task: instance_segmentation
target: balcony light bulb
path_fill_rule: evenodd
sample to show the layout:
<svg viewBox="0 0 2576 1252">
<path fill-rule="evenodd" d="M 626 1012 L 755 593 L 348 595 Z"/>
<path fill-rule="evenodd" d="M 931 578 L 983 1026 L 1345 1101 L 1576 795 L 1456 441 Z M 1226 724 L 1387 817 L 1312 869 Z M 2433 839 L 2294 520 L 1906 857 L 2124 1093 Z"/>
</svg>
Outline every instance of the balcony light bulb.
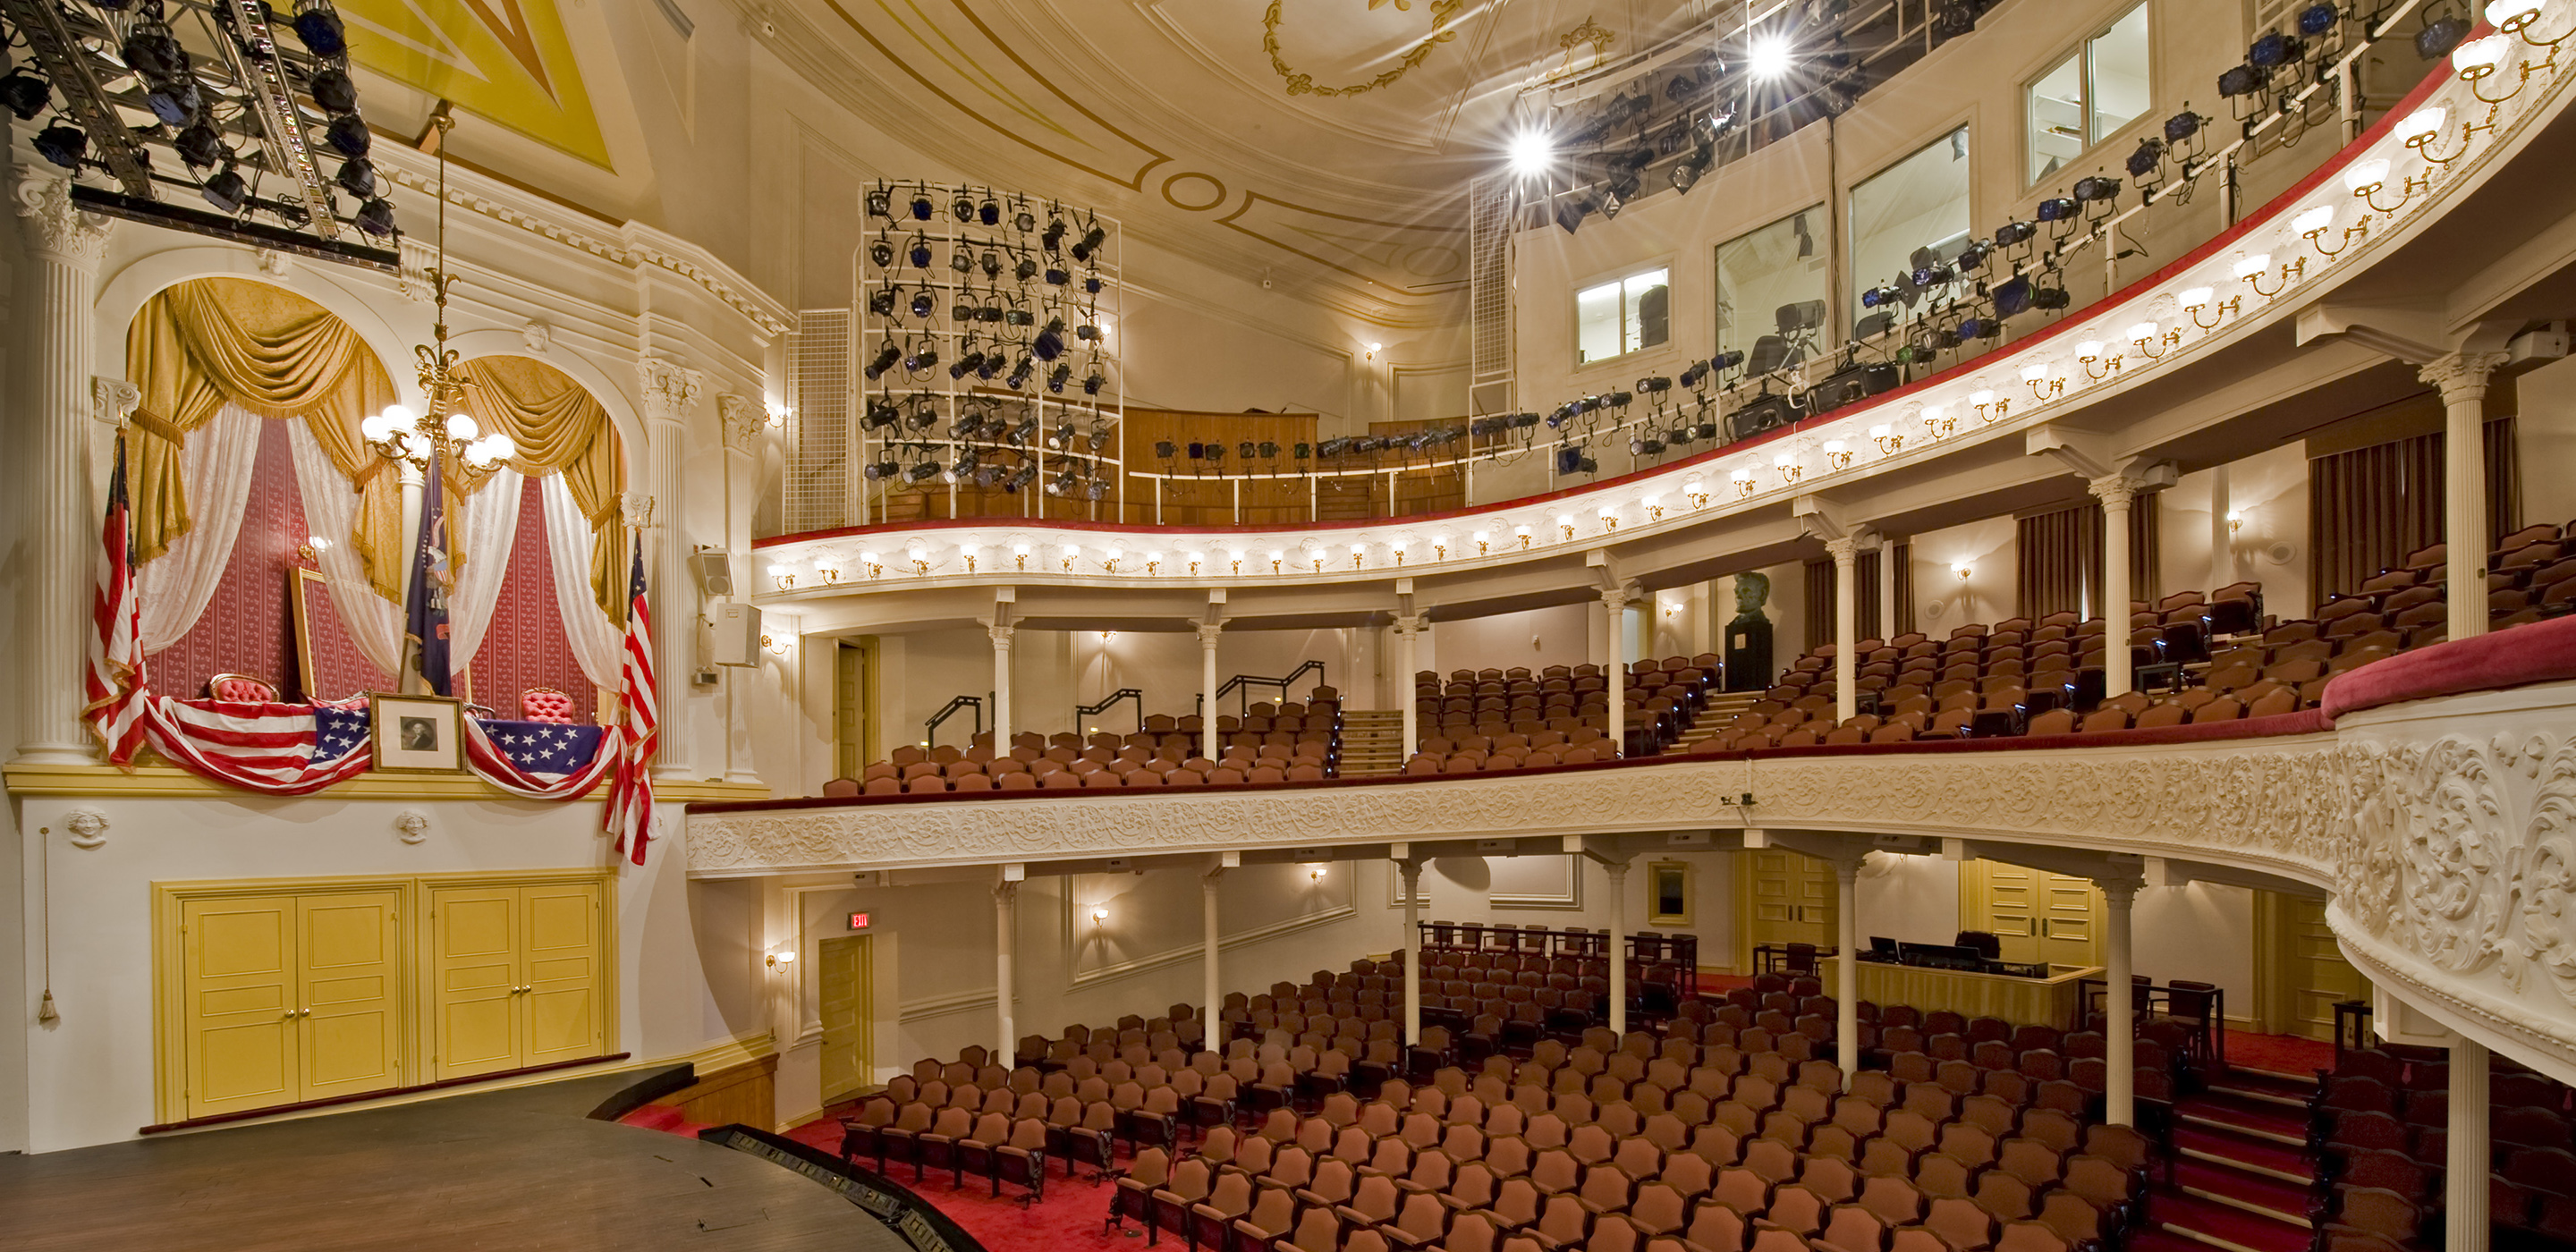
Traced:
<svg viewBox="0 0 2576 1252">
<path fill-rule="evenodd" d="M 2126 335 L 2132 341 L 2153 340 L 2160 334 L 2160 326 L 2155 321 L 2143 321 L 2128 328 Z"/>
<path fill-rule="evenodd" d="M 496 431 L 485 437 L 497 452 L 496 460 L 506 460 L 515 458 L 519 450 L 514 438 L 505 432 Z"/>
<path fill-rule="evenodd" d="M 1730 481 L 1742 482 L 1751 480 L 1752 471 L 1748 469 L 1739 467 L 1729 472 Z"/>
<path fill-rule="evenodd" d="M 1149 551 L 1146 555 L 1146 559 L 1149 564 L 1160 564 L 1164 558 L 1164 553 L 1157 551 Z"/>
<path fill-rule="evenodd" d="M 917 563 L 924 562 L 928 559 L 926 551 L 920 548 L 912 548 L 907 551 L 907 560 Z"/>
<path fill-rule="evenodd" d="M 2299 214 L 2294 220 L 2294 230 L 2302 236 L 2317 234 L 2331 227 L 2336 215 L 2336 206 L 2329 204 L 2313 208 Z"/>
<path fill-rule="evenodd" d="M 1615 518 L 1618 514 L 1618 510 L 1615 506 L 1605 505 L 1598 509 L 1598 516 L 1603 519 Z"/>
<path fill-rule="evenodd" d="M 1117 547 L 1112 547 L 1106 550 L 1106 555 L 1108 559 L 1113 560 L 1121 559 L 1124 555 L 1123 548 Z"/>
<path fill-rule="evenodd" d="M 1363 543 L 1353 543 L 1349 549 L 1350 553 L 1355 557 L 1363 556 L 1367 550 L 1367 546 Z"/>
<path fill-rule="evenodd" d="M 1660 507 L 1661 495 L 1649 495 L 1642 498 L 1640 502 L 1642 507 L 1650 510 Z"/>
<path fill-rule="evenodd" d="M 2398 126 L 2396 132 L 2402 142 L 2419 143 L 2429 141 L 2440 133 L 2447 119 L 2447 109 L 2439 105 L 2425 107 L 2407 116 Z"/>
<path fill-rule="evenodd" d="M 1184 558 L 1188 562 L 1192 564 L 1202 563 L 1205 559 L 1203 553 L 1198 551 L 1187 552 Z"/>
<path fill-rule="evenodd" d="M 1882 423 L 1871 426 L 1868 430 L 1868 436 L 1873 439 L 1883 439 L 1888 437 L 1893 433 L 1891 424 Z"/>
<path fill-rule="evenodd" d="M 2023 367 L 2019 374 L 2024 382 L 2036 382 L 2044 380 L 2048 374 L 2048 367 L 2044 364 L 2035 363 Z"/>
<path fill-rule="evenodd" d="M 1822 442 L 1822 450 L 1830 454 L 1838 454 L 1845 451 L 1847 446 L 1844 440 L 1838 439 L 1832 439 Z"/>
<path fill-rule="evenodd" d="M 2094 340 L 2090 340 L 2077 344 L 2076 351 L 2079 358 L 2086 359 L 2095 359 L 2100 357 L 2103 353 L 2105 346 L 2102 341 Z"/>
<path fill-rule="evenodd" d="M 1923 407 L 1920 411 L 1921 418 L 1928 422 L 1939 422 L 1946 413 L 1946 406 L 1932 405 Z"/>
<path fill-rule="evenodd" d="M 330 540 L 322 536 L 316 535 L 308 535 L 307 546 L 311 547 L 317 553 L 329 550 L 332 545 Z"/>
<path fill-rule="evenodd" d="M 2501 28 L 2517 23 L 2526 23 L 2539 15 L 2546 6 L 2539 0 L 2492 0 L 2483 9 L 2483 15 L 2488 24 Z"/>
<path fill-rule="evenodd" d="M 1017 557 L 1025 557 L 1031 554 L 1032 548 L 1030 544 L 1022 543 L 1013 545 L 1013 554 Z"/>
<path fill-rule="evenodd" d="M 859 556 L 859 565 L 881 565 L 885 563 L 878 560 L 875 552 L 861 552 Z"/>
<path fill-rule="evenodd" d="M 472 442 L 479 434 L 478 424 L 468 415 L 461 412 L 448 416 L 445 425 L 446 432 L 450 438 L 462 442 Z"/>
<path fill-rule="evenodd" d="M 794 571 L 793 567 L 785 564 L 774 564 L 767 566 L 767 573 L 773 577 L 785 577 L 791 575 Z"/>
<path fill-rule="evenodd" d="M 960 555 L 971 559 L 980 553 L 980 545 L 973 543 L 960 543 L 959 548 Z"/>
<path fill-rule="evenodd" d="M 382 415 L 390 427 L 407 428 L 413 426 L 417 421 L 417 413 L 401 403 L 387 406 Z"/>
<path fill-rule="evenodd" d="M 1995 398 L 1994 393 L 1990 390 L 1980 390 L 1970 394 L 1967 402 L 1973 407 L 1984 407 L 1992 404 Z"/>
<path fill-rule="evenodd" d="M 1776 468 L 1786 468 L 1794 464 L 1794 457 L 1786 452 L 1775 456 L 1773 463 Z"/>
<path fill-rule="evenodd" d="M 1228 556 L 1231 562 L 1241 563 L 1246 557 L 1246 551 L 1239 549 L 1229 549 Z"/>
<path fill-rule="evenodd" d="M 2461 44 L 2454 51 L 2452 60 L 2455 70 L 2463 77 L 2476 77 L 2493 71 L 2500 63 L 2510 44 L 2508 37 L 2503 35 L 2492 35 Z M 2505 7 L 2514 7 L 2514 0 L 2505 0 Z"/>
<path fill-rule="evenodd" d="M 2182 290 L 2177 297 L 2179 305 L 2186 309 L 2194 309 L 2204 307 L 2212 300 L 2214 293 L 2212 288 L 2204 286 Z"/>
<path fill-rule="evenodd" d="M 1067 544 L 1062 546 L 1061 551 L 1062 556 L 1068 560 L 1079 558 L 1082 549 L 1077 545 Z"/>
<path fill-rule="evenodd" d="M 2369 188 L 2384 185 L 2390 173 L 2390 162 L 2382 157 L 2355 163 L 2345 169 L 2343 177 L 2348 190 L 2358 194 Z"/>
<path fill-rule="evenodd" d="M 392 432 L 393 422 L 384 412 L 366 417 L 361 424 L 362 437 L 369 442 L 385 442 Z"/>
<path fill-rule="evenodd" d="M 2239 279 L 2249 278 L 2265 273 L 2272 267 L 2269 253 L 2254 253 L 2239 259 L 2232 268 Z"/>
<path fill-rule="evenodd" d="M 1556 519 L 1556 523 L 1560 526 L 1570 526 L 1574 525 L 1574 517 L 1570 514 L 1559 514 Z"/>
</svg>

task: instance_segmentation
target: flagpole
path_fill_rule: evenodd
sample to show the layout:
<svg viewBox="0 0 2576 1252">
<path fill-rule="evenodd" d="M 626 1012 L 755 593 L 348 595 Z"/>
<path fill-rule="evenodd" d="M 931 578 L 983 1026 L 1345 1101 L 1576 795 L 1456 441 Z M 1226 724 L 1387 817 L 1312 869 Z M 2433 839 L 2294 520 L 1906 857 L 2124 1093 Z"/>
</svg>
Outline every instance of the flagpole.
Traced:
<svg viewBox="0 0 2576 1252">
<path fill-rule="evenodd" d="M 405 541 L 404 547 L 402 620 L 409 622 L 412 608 L 409 598 L 411 558 L 420 545 L 425 477 L 423 468 L 406 457 L 395 457 L 393 461 L 401 492 L 401 532 Z M 400 691 L 405 694 L 425 694 L 427 689 L 418 672 L 417 645 L 406 634 L 397 673 Z"/>
</svg>

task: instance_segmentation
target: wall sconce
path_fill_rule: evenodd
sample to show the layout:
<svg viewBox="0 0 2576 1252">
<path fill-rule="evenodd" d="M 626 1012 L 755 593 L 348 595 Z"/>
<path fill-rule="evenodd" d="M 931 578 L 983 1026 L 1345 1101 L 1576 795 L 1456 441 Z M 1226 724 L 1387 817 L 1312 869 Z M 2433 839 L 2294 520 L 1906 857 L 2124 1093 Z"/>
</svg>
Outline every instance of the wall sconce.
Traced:
<svg viewBox="0 0 2576 1252">
<path fill-rule="evenodd" d="M 866 551 L 862 551 L 859 558 L 861 563 L 866 567 L 869 579 L 874 580 L 881 576 L 883 567 L 881 559 L 877 553 Z"/>
<path fill-rule="evenodd" d="M 1659 522 L 1663 514 L 1660 495 L 1648 495 L 1641 499 L 1641 506 L 1648 516 L 1651 522 Z"/>
<path fill-rule="evenodd" d="M 1328 866 L 1324 864 L 1311 863 L 1306 866 L 1312 883 L 1320 885 L 1327 873 Z"/>
<path fill-rule="evenodd" d="M 1090 915 L 1096 929 L 1104 925 L 1109 913 L 1105 907 L 1093 907 Z"/>
<path fill-rule="evenodd" d="M 1973 572 L 1973 567 L 1966 563 L 1954 563 L 1951 570 L 1963 584 L 1969 581 Z"/>
<path fill-rule="evenodd" d="M 1515 534 L 1521 548 L 1527 551 L 1533 541 L 1532 528 L 1526 525 L 1517 525 L 1515 529 Z"/>
<path fill-rule="evenodd" d="M 1016 544 L 1013 548 L 1013 553 L 1017 570 L 1024 572 L 1027 568 L 1027 562 L 1032 550 L 1029 544 Z"/>
<path fill-rule="evenodd" d="M 2035 363 L 2022 368 L 2020 378 L 2032 389 L 2034 401 L 2043 402 L 2062 393 L 2064 382 L 2063 377 L 2052 377 L 2052 367 L 2045 363 Z"/>
<path fill-rule="evenodd" d="M 2294 229 L 2311 243 L 2321 256 L 2331 259 L 2349 248 L 2351 240 L 2357 236 L 2366 238 L 2368 218 L 2365 214 L 2362 221 L 2346 229 L 2338 238 L 2337 246 L 2330 248 L 2325 245 L 2324 236 L 2332 228 L 2338 208 L 2330 203 L 2302 212 L 2294 220 Z"/>
<path fill-rule="evenodd" d="M 1946 437 L 1955 430 L 1955 420 L 1947 412 L 1946 406 L 1925 406 L 1920 412 L 1921 418 L 1927 429 L 1927 433 L 1935 439 Z"/>
<path fill-rule="evenodd" d="M 2235 274 L 2268 301 L 2304 273 L 2304 256 L 2295 258 L 2281 268 L 2281 279 L 2266 291 L 2262 282 L 2271 272 L 2269 253 L 2257 253 L 2241 259 L 2235 267 Z"/>
<path fill-rule="evenodd" d="M 1618 523 L 1618 515 L 1615 506 L 1604 505 L 1600 508 L 1597 514 L 1604 533 L 1615 533 Z"/>
<path fill-rule="evenodd" d="M 767 571 L 780 591 L 791 590 L 795 585 L 796 578 L 794 567 L 784 564 L 771 564 Z"/>
<path fill-rule="evenodd" d="M 1892 424 L 1880 423 L 1869 428 L 1868 435 L 1878 446 L 1883 456 L 1891 455 L 1903 447 L 1903 437 L 1895 432 Z"/>
<path fill-rule="evenodd" d="M 1245 552 L 1239 549 L 1235 549 L 1228 552 L 1231 568 L 1231 572 L 1238 577 L 1241 573 L 1241 567 L 1245 558 Z"/>
<path fill-rule="evenodd" d="M 764 633 L 760 638 L 761 646 L 772 654 L 785 657 L 791 649 L 793 637 L 786 635 L 773 635 Z"/>
<path fill-rule="evenodd" d="M 1704 483 L 1696 478 L 1685 483 L 1682 489 L 1684 496 L 1689 499 L 1694 510 L 1702 509 L 1709 503 L 1710 495 Z"/>
<path fill-rule="evenodd" d="M 1575 537 L 1575 523 L 1572 514 L 1560 514 L 1555 518 L 1556 524 L 1561 531 L 1565 541 L 1572 541 Z"/>
<path fill-rule="evenodd" d="M 2131 326 L 2126 333 L 2141 354 L 2151 360 L 2159 359 L 2179 343 L 2180 331 L 2164 332 L 2155 321 L 2144 321 Z"/>
<path fill-rule="evenodd" d="M 1070 572 L 1073 562 L 1081 556 L 1081 549 L 1078 545 L 1066 544 L 1060 548 L 1060 563 L 1063 572 Z"/>
<path fill-rule="evenodd" d="M 2225 520 L 2231 535 L 2241 530 L 2245 520 L 2243 514 L 2239 511 L 2231 509 L 2225 514 Z"/>
<path fill-rule="evenodd" d="M 296 550 L 303 560 L 318 565 L 322 555 L 332 547 L 330 540 L 319 535 L 312 535 Z"/>
<path fill-rule="evenodd" d="M 1982 422 L 1990 424 L 2007 416 L 2009 402 L 1996 396 L 1992 390 L 1980 390 L 1968 396 L 1968 403 L 1978 411 Z"/>
<path fill-rule="evenodd" d="M 1755 490 L 1752 469 L 1740 467 L 1729 472 L 1729 479 L 1735 486 L 1738 492 L 1739 498 L 1749 497 Z"/>
<path fill-rule="evenodd" d="M 773 428 L 783 427 L 784 422 L 791 410 L 783 403 L 773 399 L 765 402 L 767 425 Z"/>
<path fill-rule="evenodd" d="M 1838 439 L 1825 440 L 1822 446 L 1829 468 L 1836 470 L 1848 468 L 1854 455 L 1844 440 Z"/>
<path fill-rule="evenodd" d="M 840 576 L 836 558 L 827 555 L 817 558 L 816 571 L 826 585 L 837 583 Z"/>
<path fill-rule="evenodd" d="M 2089 340 L 2077 345 L 2076 350 L 2079 361 L 2090 380 L 2098 382 L 2119 371 L 2123 357 L 2116 354 L 2105 356 L 2106 345 L 2102 341 Z"/>
<path fill-rule="evenodd" d="M 1489 554 L 1491 538 L 1489 531 L 1476 531 L 1472 537 L 1478 548 L 1478 555 L 1482 557 Z"/>
<path fill-rule="evenodd" d="M 1390 553 L 1396 566 L 1401 567 L 1404 563 L 1406 552 L 1406 541 L 1396 539 L 1388 544 Z"/>
<path fill-rule="evenodd" d="M 2353 163 L 2344 170 L 2344 181 L 2354 197 L 2363 200 L 2368 207 L 2380 213 L 2393 214 L 2407 203 L 2418 192 L 2429 188 L 2429 176 L 2422 179 L 2410 177 L 2401 185 L 2401 197 L 2397 205 L 2383 206 L 2377 203 L 2377 194 L 2383 187 L 2391 172 L 2391 162 L 2384 157 Z"/>
<path fill-rule="evenodd" d="M 1366 545 L 1361 543 L 1353 543 L 1349 549 L 1353 570 L 1363 569 L 1366 552 Z"/>
<path fill-rule="evenodd" d="M 1113 630 L 1103 630 L 1098 632 L 1099 637 L 1104 644 L 1109 642 L 1115 639 L 1117 632 Z"/>
<path fill-rule="evenodd" d="M 1158 551 L 1146 553 L 1146 564 L 1149 577 L 1158 575 L 1159 567 L 1163 560 L 1163 554 Z"/>
<path fill-rule="evenodd" d="M 930 554 L 919 548 L 915 548 L 903 554 L 903 559 L 912 562 L 912 572 L 926 578 L 930 575 Z"/>
<path fill-rule="evenodd" d="M 1373 361 L 1375 356 L 1384 348 L 1381 342 L 1371 342 L 1366 345 L 1365 359 Z"/>
<path fill-rule="evenodd" d="M 2196 326 L 2204 330 L 2213 330 L 2222 325 L 2228 316 L 2240 310 L 2242 296 L 2233 296 L 2223 302 L 2216 302 L 2217 315 L 2204 321 L 2200 312 L 2214 303 L 2214 290 L 2208 286 L 2182 290 L 2177 297 L 2178 302 Z"/>
<path fill-rule="evenodd" d="M 790 945 L 771 950 L 766 957 L 766 964 L 774 972 L 783 972 L 789 970 L 797 960 L 798 955 L 796 949 Z"/>
<path fill-rule="evenodd" d="M 1447 541 L 1447 536 L 1443 534 L 1435 534 L 1429 538 L 1435 554 L 1435 561 L 1445 561 Z"/>
<path fill-rule="evenodd" d="M 1268 554 L 1268 559 L 1273 568 L 1274 574 L 1279 574 L 1282 570 L 1284 551 L 1273 551 Z"/>
<path fill-rule="evenodd" d="M 1106 573 L 1114 574 L 1117 572 L 1117 565 L 1124 555 L 1122 548 L 1113 547 L 1107 550 L 1102 565 Z"/>
<path fill-rule="evenodd" d="M 1194 577 L 1198 574 L 1204 559 L 1204 553 L 1193 551 L 1186 554 L 1185 559 L 1188 565 L 1190 575 Z"/>
<path fill-rule="evenodd" d="M 972 543 L 961 543 L 959 547 L 959 552 L 965 566 L 966 572 L 971 574 L 976 572 L 976 562 L 980 549 L 980 545 Z"/>
</svg>

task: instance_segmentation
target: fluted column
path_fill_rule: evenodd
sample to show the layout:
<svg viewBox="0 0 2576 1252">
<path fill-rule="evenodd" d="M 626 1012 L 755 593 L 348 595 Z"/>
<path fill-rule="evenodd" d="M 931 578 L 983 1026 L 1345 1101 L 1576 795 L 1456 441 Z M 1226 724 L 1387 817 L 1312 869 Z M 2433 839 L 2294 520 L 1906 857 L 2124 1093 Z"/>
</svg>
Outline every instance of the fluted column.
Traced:
<svg viewBox="0 0 2576 1252">
<path fill-rule="evenodd" d="M 1015 1054 L 1016 1042 L 1015 1003 L 1015 974 L 1017 903 L 1020 881 L 1005 879 L 994 886 L 996 935 L 997 1035 L 994 1063 L 1009 1067 Z"/>
<path fill-rule="evenodd" d="M 1201 674 L 1201 740 L 1202 756 L 1214 761 L 1219 755 L 1218 706 L 1218 649 L 1223 627 L 1217 624 L 1203 624 L 1196 627 L 1202 653 Z"/>
<path fill-rule="evenodd" d="M 68 180 L 32 173 L 21 178 L 15 189 L 28 256 L 35 266 L 34 301 L 12 320 L 26 328 L 14 366 L 26 377 L 22 471 L 16 480 L 28 543 L 19 591 L 21 724 L 15 760 L 28 763 L 79 763 L 94 759 L 92 740 L 80 720 L 91 627 L 92 568 L 101 523 L 88 491 L 87 445 L 94 412 L 92 322 L 98 271 L 110 236 L 109 221 L 72 205 Z"/>
<path fill-rule="evenodd" d="M 2492 371 L 2507 360 L 2503 353 L 2456 353 L 2422 366 L 2419 377 L 2440 390 L 2445 409 L 2444 471 L 2447 572 L 2448 638 L 2458 640 L 2486 633 L 2489 621 L 2485 595 L 2486 555 L 2491 538 L 2487 522 L 2483 400 Z"/>
<path fill-rule="evenodd" d="M 2484 1044 L 2458 1037 L 2448 1049 L 2448 1128 L 2444 1196 L 2445 1252 L 2487 1252 L 2492 1239 L 2490 1174 L 2491 1170 L 2489 1053 Z"/>
<path fill-rule="evenodd" d="M 1626 756 L 1625 691 L 1628 676 L 1624 640 L 1624 610 L 1636 597 L 1635 588 L 1624 584 L 1599 593 L 1604 615 L 1603 637 L 1607 642 L 1607 733 L 1614 756 Z"/>
<path fill-rule="evenodd" d="M 1857 616 L 1855 573 L 1859 536 L 1847 536 L 1827 541 L 1826 546 L 1833 563 L 1835 582 L 1835 656 L 1836 722 L 1849 721 L 1857 712 L 1856 672 Z"/>
<path fill-rule="evenodd" d="M 2134 1012 L 2132 927 L 2132 907 L 2141 879 L 2107 876 L 2097 881 L 2105 902 L 2104 936 L 2106 981 L 2104 1022 L 2106 1083 L 2105 1121 L 2116 1125 L 2135 1126 Z"/>
<path fill-rule="evenodd" d="M 2102 611 L 2105 620 L 2104 695 L 2112 698 L 2130 691 L 2133 683 L 2132 659 L 2128 641 L 2133 577 L 2130 566 L 2132 510 L 2137 484 L 2131 479 L 2115 475 L 2091 480 L 2087 489 L 2099 500 L 2102 511 L 2103 570 Z"/>
<path fill-rule="evenodd" d="M 1413 694 L 1413 686 L 1419 667 L 1418 645 L 1421 632 L 1428 626 L 1426 615 L 1397 616 L 1394 623 L 1399 642 L 1400 676 L 1394 684 L 1402 714 L 1402 749 L 1399 755 L 1399 767 L 1419 751 L 1420 737 L 1417 702 Z"/>
<path fill-rule="evenodd" d="M 1607 951 L 1609 966 L 1609 1025 L 1614 1034 L 1624 1038 L 1627 1023 L 1626 886 L 1629 864 L 1623 860 L 1606 862 L 1603 867 L 1608 881 L 1609 910 Z"/>
<path fill-rule="evenodd" d="M 1419 1044 L 1421 1032 L 1421 994 L 1422 978 L 1418 907 L 1421 864 L 1418 860 L 1397 861 L 1402 887 L 1402 922 L 1401 945 L 1404 981 L 1404 1022 L 1405 1040 L 1408 1048 Z"/>
<path fill-rule="evenodd" d="M 757 403 L 736 393 L 718 395 L 719 424 L 724 444 L 724 547 L 732 561 L 747 569 L 743 555 L 750 552 L 752 539 L 751 514 L 753 495 L 757 489 L 757 460 L 760 437 L 767 426 L 765 410 Z M 761 671 L 755 666 L 725 668 L 725 776 L 728 782 L 755 784 L 762 781 L 755 765 L 750 710 L 756 694 L 751 685 Z M 749 596 L 738 592 L 734 598 L 748 603 Z"/>
<path fill-rule="evenodd" d="M 1219 910 L 1219 891 L 1225 868 L 1220 865 L 1204 871 L 1202 878 L 1203 948 L 1203 1017 L 1207 1024 L 1203 1047 L 1221 1051 L 1226 1042 L 1216 1034 L 1222 998 L 1220 971 L 1221 936 Z"/>
<path fill-rule="evenodd" d="M 1878 636 L 1883 639 L 1894 640 L 1900 632 L 1897 617 L 1896 575 L 1897 543 L 1893 538 L 1881 536 L 1876 547 L 1878 555 L 1879 609 Z"/>
<path fill-rule="evenodd" d="M 1012 647 L 1016 628 L 1006 624 L 993 624 L 986 629 L 993 649 L 993 751 L 996 760 L 1009 758 L 1014 730 L 1012 714 Z"/>
<path fill-rule="evenodd" d="M 1832 863 L 1837 883 L 1837 1057 L 1846 1090 L 1860 1066 L 1860 1044 L 1857 1006 L 1859 1002 L 1857 948 L 1858 935 L 1856 882 L 1865 855 L 1837 857 Z"/>
<path fill-rule="evenodd" d="M 685 495 L 686 419 L 704 388 L 704 373 L 650 356 L 638 362 L 648 454 L 647 493 L 650 501 L 639 540 L 647 545 L 657 677 L 663 725 L 655 775 L 668 778 L 691 777 L 692 734 L 680 712 L 691 690 L 697 629 L 697 595 L 686 569 Z"/>
</svg>

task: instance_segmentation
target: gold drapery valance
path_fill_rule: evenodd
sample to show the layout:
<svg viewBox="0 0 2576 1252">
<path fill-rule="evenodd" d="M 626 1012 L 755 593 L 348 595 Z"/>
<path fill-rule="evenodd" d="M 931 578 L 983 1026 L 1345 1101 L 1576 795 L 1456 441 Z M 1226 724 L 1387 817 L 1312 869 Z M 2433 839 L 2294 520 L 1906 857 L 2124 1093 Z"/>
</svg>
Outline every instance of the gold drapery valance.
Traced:
<svg viewBox="0 0 2576 1252">
<path fill-rule="evenodd" d="M 204 425 L 227 402 L 274 419 L 304 418 L 323 449 L 362 496 L 350 538 L 374 588 L 392 602 L 402 602 L 407 553 L 398 480 L 362 439 L 359 423 L 396 400 L 391 378 L 370 347 L 348 324 L 303 296 L 245 279 L 205 278 L 178 283 L 148 300 L 129 326 L 126 373 L 142 393 L 129 443 L 134 452 L 129 487 L 138 561 L 158 557 L 193 524 L 178 467 L 185 434 Z"/>
<path fill-rule="evenodd" d="M 582 385 L 550 365 L 525 357 L 490 356 L 461 363 L 455 373 L 470 385 L 464 390 L 464 408 L 484 432 L 506 432 L 518 445 L 511 467 L 530 477 L 558 472 L 594 531 L 590 579 L 596 601 L 613 622 L 625 620 L 625 575 L 619 497 L 622 481 L 615 429 L 606 411 Z"/>
</svg>

